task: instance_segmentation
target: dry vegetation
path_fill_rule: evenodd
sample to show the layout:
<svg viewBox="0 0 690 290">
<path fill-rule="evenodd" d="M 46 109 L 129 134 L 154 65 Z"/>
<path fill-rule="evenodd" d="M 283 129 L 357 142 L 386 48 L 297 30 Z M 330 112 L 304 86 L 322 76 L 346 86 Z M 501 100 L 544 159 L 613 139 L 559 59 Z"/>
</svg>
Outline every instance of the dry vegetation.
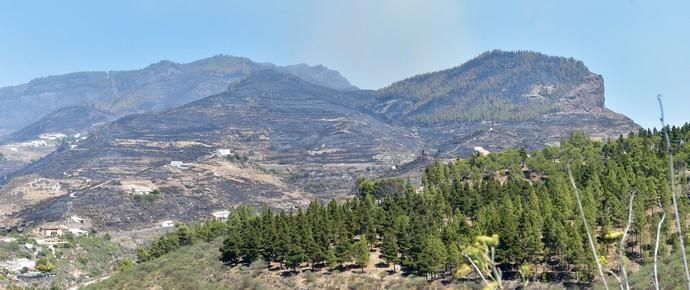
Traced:
<svg viewBox="0 0 690 290">
<path fill-rule="evenodd" d="M 221 239 L 210 243 L 197 243 L 148 262 L 138 264 L 132 269 L 114 274 L 101 282 L 90 285 L 84 289 L 481 289 L 480 285 L 473 282 L 438 280 L 429 283 L 424 277 L 404 276 L 399 273 L 392 274 L 387 267 L 376 267 L 377 254 L 372 253 L 370 263 L 363 274 L 358 268 L 335 269 L 330 271 L 324 268 L 313 272 L 310 268 L 304 267 L 298 273 L 289 271 L 279 271 L 273 266 L 270 271 L 263 261 L 232 267 L 225 266 L 219 261 L 217 248 L 221 246 Z M 528 289 L 563 289 L 561 285 L 533 283 Z M 513 287 L 519 286 L 513 283 Z"/>
</svg>

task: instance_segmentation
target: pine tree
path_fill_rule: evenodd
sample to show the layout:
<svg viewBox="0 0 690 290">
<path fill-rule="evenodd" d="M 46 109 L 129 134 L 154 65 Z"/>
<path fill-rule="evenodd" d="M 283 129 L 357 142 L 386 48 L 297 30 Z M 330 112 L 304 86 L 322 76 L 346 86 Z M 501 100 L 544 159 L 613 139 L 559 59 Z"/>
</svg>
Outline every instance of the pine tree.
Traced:
<svg viewBox="0 0 690 290">
<path fill-rule="evenodd" d="M 451 271 L 455 270 L 459 266 L 463 263 L 464 258 L 461 253 L 460 249 L 457 244 L 458 243 L 453 242 L 448 244 L 447 245 L 447 261 L 446 263 Z"/>
<path fill-rule="evenodd" d="M 177 225 L 176 223 L 176 228 L 179 246 L 187 246 L 192 244 L 193 242 L 193 235 L 191 230 L 188 225 L 187 225 L 183 223 L 178 223 Z"/>
<path fill-rule="evenodd" d="M 354 258 L 357 265 L 361 267 L 363 273 L 364 269 L 368 263 L 370 255 L 368 242 L 365 236 L 361 236 L 359 241 L 354 244 L 352 248 L 352 253 Z"/>
<path fill-rule="evenodd" d="M 433 236 L 428 236 L 424 242 L 420 254 L 419 252 L 418 260 L 419 268 L 422 273 L 434 275 L 442 270 L 447 262 L 448 256 L 445 246 L 439 237 Z"/>
<path fill-rule="evenodd" d="M 540 213 L 539 201 L 536 193 L 532 190 L 529 196 L 527 207 L 522 214 L 520 224 L 519 252 L 518 253 L 520 262 L 527 261 L 531 263 L 538 263 L 543 252 L 544 245 L 542 242 L 542 234 L 543 222 Z"/>
<path fill-rule="evenodd" d="M 259 228 L 259 224 L 255 218 L 251 221 L 247 222 L 247 226 L 243 228 L 242 233 L 242 239 L 243 243 L 241 248 L 244 260 L 246 263 L 250 263 L 258 259 L 261 255 L 260 249 L 262 248 L 262 242 L 261 235 L 258 229 Z"/>
<path fill-rule="evenodd" d="M 334 248 L 329 248 L 327 251 L 326 256 L 326 260 L 328 264 L 328 266 L 332 268 L 333 267 L 337 265 L 338 261 Z"/>
<path fill-rule="evenodd" d="M 221 261 L 226 264 L 234 264 L 238 263 L 242 255 L 242 250 L 241 250 L 243 242 L 242 242 L 240 234 L 231 234 L 227 236 L 223 243 L 222 247 L 220 248 L 221 254 Z"/>
<path fill-rule="evenodd" d="M 381 257 L 385 262 L 389 264 L 393 264 L 393 269 L 395 272 L 395 265 L 400 262 L 399 254 L 399 250 L 397 238 L 395 234 L 392 229 L 389 229 L 384 233 L 381 248 Z"/>
<path fill-rule="evenodd" d="M 337 242 L 335 248 L 335 253 L 337 260 L 337 262 L 341 265 L 344 263 L 350 262 L 352 258 L 352 245 L 350 240 L 348 239 L 342 239 Z"/>
<path fill-rule="evenodd" d="M 296 244 L 290 246 L 285 263 L 287 267 L 292 268 L 294 272 L 300 265 L 304 260 L 305 255 L 303 250 L 300 245 Z"/>
<path fill-rule="evenodd" d="M 514 263 L 518 254 L 518 243 L 520 242 L 518 228 L 518 217 L 514 206 L 512 200 L 509 196 L 505 196 L 502 202 L 502 205 L 500 210 L 501 214 L 501 219 L 499 235 L 502 241 L 499 245 L 499 256 L 503 258 L 507 262 Z"/>
</svg>

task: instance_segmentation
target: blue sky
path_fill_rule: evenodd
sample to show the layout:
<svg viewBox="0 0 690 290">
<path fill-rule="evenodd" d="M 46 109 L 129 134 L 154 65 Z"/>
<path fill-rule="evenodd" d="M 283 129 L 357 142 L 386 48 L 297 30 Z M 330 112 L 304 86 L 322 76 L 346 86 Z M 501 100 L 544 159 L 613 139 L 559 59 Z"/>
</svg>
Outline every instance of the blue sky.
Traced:
<svg viewBox="0 0 690 290">
<path fill-rule="evenodd" d="M 353 83 L 364 88 L 380 88 L 394 81 L 420 73 L 456 66 L 488 49 L 530 50 L 582 59 L 592 71 L 603 75 L 606 83 L 607 106 L 630 117 L 645 127 L 658 126 L 656 94 L 663 93 L 668 121 L 676 125 L 690 120 L 690 1 L 595 0 L 561 1 L 556 0 L 502 1 L 483 0 L 465 1 L 346 0 L 342 1 L 151 1 L 138 0 L 98 1 L 0 1 L 0 86 L 19 84 L 41 76 L 88 70 L 116 70 L 140 68 L 163 59 L 186 62 L 222 53 L 248 57 L 256 61 L 284 64 L 301 63 L 322 64 L 339 71 Z"/>
</svg>

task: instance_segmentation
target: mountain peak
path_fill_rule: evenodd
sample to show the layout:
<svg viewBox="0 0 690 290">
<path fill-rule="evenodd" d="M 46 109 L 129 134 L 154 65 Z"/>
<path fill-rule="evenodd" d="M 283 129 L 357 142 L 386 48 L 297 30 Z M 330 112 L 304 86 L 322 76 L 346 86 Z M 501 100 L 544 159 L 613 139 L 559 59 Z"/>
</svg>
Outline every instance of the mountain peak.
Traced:
<svg viewBox="0 0 690 290">
<path fill-rule="evenodd" d="M 140 69 L 125 71 L 78 72 L 34 79 L 28 83 L 10 87 L 0 88 L 0 135 L 8 134 L 39 120 L 43 116 L 64 107 L 86 105 L 119 116 L 131 113 L 158 111 L 187 103 L 225 91 L 231 84 L 241 80 L 256 71 L 271 69 L 296 76 L 312 84 L 340 90 L 352 90 L 356 88 L 337 72 L 321 65 L 311 66 L 304 64 L 289 66 L 279 66 L 272 64 L 254 62 L 247 58 L 221 54 L 187 63 L 179 63 L 167 60 L 163 60 Z"/>
<path fill-rule="evenodd" d="M 582 111 L 604 111 L 604 98 L 603 77 L 589 71 L 582 61 L 571 58 L 549 56 L 544 54 L 530 51 L 508 51 L 494 50 L 486 52 L 459 66 L 435 72 L 418 75 L 392 84 L 378 92 L 384 100 L 400 100 L 379 109 L 391 116 L 403 116 L 413 121 L 432 122 L 496 120 L 512 121 L 532 120 L 551 113 Z"/>
</svg>

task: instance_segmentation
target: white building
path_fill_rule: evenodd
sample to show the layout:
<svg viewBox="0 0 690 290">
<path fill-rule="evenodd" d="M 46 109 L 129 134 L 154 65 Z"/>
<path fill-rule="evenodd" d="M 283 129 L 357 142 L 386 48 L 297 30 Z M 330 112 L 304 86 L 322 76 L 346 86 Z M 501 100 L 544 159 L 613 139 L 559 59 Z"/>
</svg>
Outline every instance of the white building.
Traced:
<svg viewBox="0 0 690 290">
<path fill-rule="evenodd" d="M 55 140 L 62 139 L 68 137 L 64 134 L 62 133 L 43 133 L 45 134 L 40 134 L 39 137 L 40 139 Z"/>
<path fill-rule="evenodd" d="M 229 149 L 218 149 L 217 152 L 218 155 L 222 157 L 228 156 L 232 154 L 232 151 Z"/>
<path fill-rule="evenodd" d="M 46 237 L 55 236 L 61 236 L 63 233 L 62 228 L 58 226 L 54 225 L 45 225 L 41 227 L 40 226 L 39 232 L 42 236 Z"/>
<path fill-rule="evenodd" d="M 187 169 L 187 164 L 186 164 L 182 161 L 171 161 L 170 165 L 173 167 L 180 169 Z"/>
<path fill-rule="evenodd" d="M 78 228 L 70 228 L 67 230 L 75 236 L 83 236 L 88 234 L 88 231 L 83 230 Z"/>
<path fill-rule="evenodd" d="M 79 223 L 81 224 L 85 223 L 85 219 L 81 218 L 77 216 L 73 215 L 72 217 L 71 215 L 71 220 L 75 222 L 75 223 Z"/>
<path fill-rule="evenodd" d="M 131 193 L 134 195 L 147 195 L 154 190 L 150 187 L 146 186 L 133 185 L 132 187 L 131 185 Z"/>
<path fill-rule="evenodd" d="M 40 140 L 33 140 L 35 141 L 26 142 L 22 143 L 23 146 L 28 147 L 35 147 L 33 148 L 40 147 L 44 147 L 48 146 L 47 143 L 47 142 Z"/>
<path fill-rule="evenodd" d="M 214 217 L 213 218 L 220 220 L 227 220 L 228 217 L 230 213 L 228 210 L 222 210 L 220 211 L 216 211 L 210 214 Z"/>
<path fill-rule="evenodd" d="M 164 228 L 168 228 L 176 226 L 175 225 L 174 221 L 170 220 L 165 220 L 167 221 L 164 221 L 160 223 L 160 227 Z"/>
</svg>

